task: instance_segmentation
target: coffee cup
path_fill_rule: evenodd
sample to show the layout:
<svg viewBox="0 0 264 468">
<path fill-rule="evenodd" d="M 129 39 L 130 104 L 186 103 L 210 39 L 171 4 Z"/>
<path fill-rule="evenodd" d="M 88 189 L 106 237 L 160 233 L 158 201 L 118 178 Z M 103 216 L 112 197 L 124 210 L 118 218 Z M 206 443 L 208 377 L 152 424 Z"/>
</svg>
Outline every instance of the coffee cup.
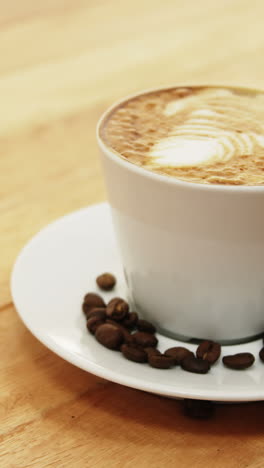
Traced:
<svg viewBox="0 0 264 468">
<path fill-rule="evenodd" d="M 97 128 L 97 136 L 116 235 L 120 249 L 130 302 L 142 316 L 156 325 L 158 331 L 167 336 L 184 340 L 202 339 L 206 338 L 229 344 L 249 341 L 264 332 L 264 222 L 263 218 L 264 204 L 264 186 L 198 184 L 146 170 L 120 156 L 103 140 L 101 130 L 109 115 L 128 98 L 112 106 L 102 117 Z"/>
</svg>

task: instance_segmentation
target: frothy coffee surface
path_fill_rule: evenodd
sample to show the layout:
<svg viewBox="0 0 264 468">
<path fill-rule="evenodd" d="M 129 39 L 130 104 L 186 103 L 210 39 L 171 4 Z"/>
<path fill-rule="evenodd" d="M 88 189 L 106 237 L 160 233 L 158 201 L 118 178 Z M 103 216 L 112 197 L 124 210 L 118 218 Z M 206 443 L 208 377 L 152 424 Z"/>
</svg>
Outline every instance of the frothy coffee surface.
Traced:
<svg viewBox="0 0 264 468">
<path fill-rule="evenodd" d="M 112 111 L 101 128 L 101 136 L 108 146 L 131 162 L 152 171 L 196 183 L 236 185 L 264 185 L 264 93 L 255 91 L 232 88 L 197 87 L 193 88 L 176 88 L 143 94 L 127 101 Z"/>
</svg>

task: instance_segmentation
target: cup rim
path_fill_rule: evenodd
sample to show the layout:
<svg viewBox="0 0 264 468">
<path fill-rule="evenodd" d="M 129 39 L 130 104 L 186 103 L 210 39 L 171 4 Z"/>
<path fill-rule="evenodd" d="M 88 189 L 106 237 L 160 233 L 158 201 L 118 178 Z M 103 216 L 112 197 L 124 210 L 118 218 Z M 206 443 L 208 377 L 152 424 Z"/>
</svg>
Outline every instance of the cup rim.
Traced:
<svg viewBox="0 0 264 468">
<path fill-rule="evenodd" d="M 191 182 L 179 179 L 175 177 L 169 176 L 150 171 L 130 162 L 120 154 L 108 146 L 101 137 L 100 132 L 101 128 L 108 117 L 114 110 L 128 101 L 137 97 L 143 95 L 158 91 L 163 91 L 178 88 L 186 88 L 190 87 L 197 88 L 203 87 L 229 89 L 234 89 L 244 91 L 254 91 L 264 93 L 264 90 L 243 86 L 226 85 L 186 84 L 182 85 L 173 85 L 146 89 L 126 96 L 115 102 L 104 111 L 97 123 L 96 128 L 96 136 L 99 147 L 104 154 L 110 159 L 124 169 L 162 184 L 200 191 L 216 192 L 235 193 L 239 194 L 244 193 L 258 194 L 264 192 L 264 185 L 260 186 L 236 185 L 206 184 Z"/>
</svg>

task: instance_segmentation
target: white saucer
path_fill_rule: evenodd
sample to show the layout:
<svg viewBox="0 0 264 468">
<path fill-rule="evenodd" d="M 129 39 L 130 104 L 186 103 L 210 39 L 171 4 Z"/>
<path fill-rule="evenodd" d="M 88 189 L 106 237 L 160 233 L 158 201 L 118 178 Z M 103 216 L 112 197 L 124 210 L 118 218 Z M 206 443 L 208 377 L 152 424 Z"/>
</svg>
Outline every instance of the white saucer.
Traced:
<svg viewBox="0 0 264 468">
<path fill-rule="evenodd" d="M 264 399 L 264 366 L 257 355 L 261 347 L 261 340 L 247 344 L 223 347 L 222 355 L 240 352 L 249 351 L 255 354 L 256 361 L 253 367 L 245 371 L 233 371 L 225 368 L 221 362 L 214 366 L 208 375 L 198 375 L 185 372 L 178 367 L 168 370 L 153 369 L 146 364 L 139 364 L 128 361 L 119 353 L 105 349 L 87 332 L 81 306 L 83 295 L 89 291 L 96 291 L 95 278 L 99 273 L 106 271 L 114 272 L 118 279 L 118 284 L 114 292 L 103 294 L 107 300 L 117 295 L 126 296 L 126 291 L 122 269 L 114 234 L 108 204 L 104 203 L 81 210 L 66 216 L 47 226 L 26 245 L 18 257 L 12 273 L 11 286 L 14 303 L 21 318 L 30 331 L 45 345 L 60 356 L 78 367 L 111 381 L 142 390 L 171 397 L 206 399 L 220 401 L 247 401 Z M 161 350 L 181 344 L 175 340 L 158 336 Z M 187 345 L 191 349 L 195 349 L 196 345 Z"/>
</svg>

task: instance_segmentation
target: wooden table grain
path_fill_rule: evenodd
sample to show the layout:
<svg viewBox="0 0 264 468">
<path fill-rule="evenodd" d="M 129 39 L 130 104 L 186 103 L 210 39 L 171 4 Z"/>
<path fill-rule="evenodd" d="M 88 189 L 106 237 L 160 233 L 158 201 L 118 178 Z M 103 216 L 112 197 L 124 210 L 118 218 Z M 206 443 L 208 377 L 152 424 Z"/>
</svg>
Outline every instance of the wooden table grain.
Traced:
<svg viewBox="0 0 264 468">
<path fill-rule="evenodd" d="M 186 2 L 177 0 L 48 0 L 1 0 L 0 5 L 0 237 L 0 338 L 1 360 L 0 389 L 1 433 L 0 468 L 81 468 L 85 467 L 116 468 L 149 467 L 154 468 L 187 467 L 230 468 L 263 467 L 263 402 L 218 406 L 215 419 L 204 422 L 187 419 L 182 414 L 181 403 L 120 386 L 89 374 L 60 359 L 37 341 L 21 323 L 12 304 L 9 285 L 11 269 L 16 256 L 26 241 L 47 223 L 68 212 L 104 200 L 106 196 L 95 142 L 95 124 L 102 111 L 115 100 L 141 89 L 175 83 L 234 84 L 263 87 L 264 75 L 264 40 L 263 27 L 264 5 L 262 0 L 190 0 Z"/>
</svg>

